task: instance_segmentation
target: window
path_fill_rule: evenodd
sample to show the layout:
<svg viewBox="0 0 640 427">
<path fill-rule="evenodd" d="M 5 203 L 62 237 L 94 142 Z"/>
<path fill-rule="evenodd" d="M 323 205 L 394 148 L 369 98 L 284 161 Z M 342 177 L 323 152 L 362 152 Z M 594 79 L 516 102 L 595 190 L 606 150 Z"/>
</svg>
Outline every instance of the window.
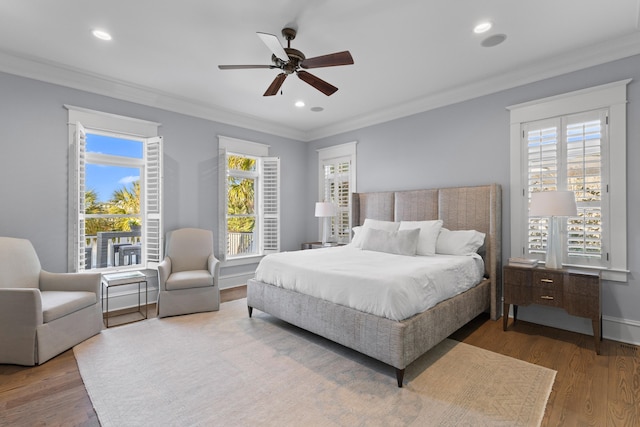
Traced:
<svg viewBox="0 0 640 427">
<path fill-rule="evenodd" d="M 349 143 L 319 150 L 319 201 L 328 201 L 334 203 L 337 209 L 336 215 L 331 218 L 329 234 L 329 240 L 341 243 L 349 243 L 351 235 L 351 193 L 355 191 L 355 162 L 356 158 L 355 143 Z M 319 235 L 323 234 L 324 221 L 320 221 Z"/>
<path fill-rule="evenodd" d="M 157 124 L 68 106 L 69 112 L 70 154 L 69 195 L 69 271 L 101 269 L 145 268 L 160 261 L 162 244 L 161 223 L 161 138 L 157 136 L 145 137 L 140 135 L 157 134 Z"/>
<path fill-rule="evenodd" d="M 626 262 L 626 85 L 629 81 L 623 81 L 511 107 L 511 137 L 512 255 L 544 260 L 549 219 L 528 217 L 530 194 L 540 191 L 569 190 L 575 193 L 579 215 L 566 219 L 562 225 L 563 245 L 563 263 L 566 265 L 604 269 L 603 277 L 612 280 L 626 280 L 627 267 Z"/>
<path fill-rule="evenodd" d="M 268 146 L 221 136 L 219 153 L 220 163 L 220 234 L 221 238 L 219 252 L 221 259 L 235 259 L 262 255 L 279 251 L 280 240 L 279 231 L 279 158 L 268 157 Z"/>
</svg>

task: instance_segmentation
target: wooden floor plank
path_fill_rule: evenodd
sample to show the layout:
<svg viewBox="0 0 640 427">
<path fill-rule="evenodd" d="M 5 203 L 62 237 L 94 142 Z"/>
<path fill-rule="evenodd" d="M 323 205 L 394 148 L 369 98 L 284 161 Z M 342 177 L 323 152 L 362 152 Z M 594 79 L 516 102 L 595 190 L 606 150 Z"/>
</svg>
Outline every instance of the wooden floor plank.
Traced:
<svg viewBox="0 0 640 427">
<path fill-rule="evenodd" d="M 557 374 L 541 426 L 640 426 L 640 351 L 638 347 L 607 340 L 602 341 L 602 355 L 596 356 L 594 349 L 593 337 L 521 321 L 504 332 L 501 321 L 495 322 L 482 314 L 450 337 L 465 343 L 556 370 Z M 11 365 L 0 365 L 0 426 L 99 426 L 99 422 L 83 384 L 71 349 L 40 366 L 26 367 Z M 221 291 L 221 302 L 246 297 L 246 287 Z M 155 306 L 150 306 L 149 317 L 155 317 Z M 121 313 L 122 317 L 113 321 L 126 320 L 126 313 Z"/>
</svg>

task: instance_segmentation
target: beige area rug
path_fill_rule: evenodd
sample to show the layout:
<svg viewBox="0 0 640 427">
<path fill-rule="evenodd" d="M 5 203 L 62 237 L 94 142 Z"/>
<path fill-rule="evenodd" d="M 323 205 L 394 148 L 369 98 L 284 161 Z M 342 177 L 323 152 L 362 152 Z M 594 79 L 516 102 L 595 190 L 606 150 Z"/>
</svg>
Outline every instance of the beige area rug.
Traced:
<svg viewBox="0 0 640 427">
<path fill-rule="evenodd" d="M 448 339 L 406 368 L 404 388 L 397 388 L 394 369 L 389 366 L 287 324 L 254 309 L 254 318 L 248 318 L 245 299 L 222 304 L 219 312 L 206 313 L 144 321 L 106 330 L 74 348 L 81 375 L 102 426 L 244 426 L 255 425 L 356 426 L 536 426 L 540 424 L 555 376 L 555 371 Z"/>
</svg>

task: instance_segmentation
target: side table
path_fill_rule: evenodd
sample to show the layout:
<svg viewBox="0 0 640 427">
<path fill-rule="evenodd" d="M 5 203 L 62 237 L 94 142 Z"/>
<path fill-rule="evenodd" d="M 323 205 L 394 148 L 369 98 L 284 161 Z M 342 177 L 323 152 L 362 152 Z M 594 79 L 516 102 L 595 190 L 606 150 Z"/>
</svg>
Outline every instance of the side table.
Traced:
<svg viewBox="0 0 640 427">
<path fill-rule="evenodd" d="M 513 324 L 517 322 L 518 305 L 525 306 L 535 304 L 561 308 L 572 315 L 591 319 L 596 353 L 600 355 L 600 342 L 602 338 L 601 287 L 601 273 L 569 268 L 563 269 L 550 269 L 543 267 L 524 267 L 508 265 L 503 268 L 504 301 L 503 314 L 503 330 L 506 331 L 508 327 L 508 317 L 510 305 L 513 305 Z"/>
<path fill-rule="evenodd" d="M 320 242 L 306 242 L 301 244 L 301 248 L 302 250 L 311 249 L 317 249 L 327 247 L 332 247 L 343 246 L 346 244 L 344 243 L 329 243 L 325 246 Z"/>
<path fill-rule="evenodd" d="M 148 287 L 146 275 L 139 271 L 129 271 L 127 272 L 104 274 L 103 273 L 101 282 L 102 286 L 101 292 L 102 308 L 104 315 L 106 328 L 109 328 L 109 289 L 113 287 L 138 283 L 138 308 L 137 313 L 140 313 L 141 318 L 127 323 L 143 320 L 148 318 Z M 143 314 L 141 307 L 141 285 L 144 281 L 145 289 L 145 310 Z M 105 309 L 105 303 L 106 305 L 106 312 Z"/>
</svg>

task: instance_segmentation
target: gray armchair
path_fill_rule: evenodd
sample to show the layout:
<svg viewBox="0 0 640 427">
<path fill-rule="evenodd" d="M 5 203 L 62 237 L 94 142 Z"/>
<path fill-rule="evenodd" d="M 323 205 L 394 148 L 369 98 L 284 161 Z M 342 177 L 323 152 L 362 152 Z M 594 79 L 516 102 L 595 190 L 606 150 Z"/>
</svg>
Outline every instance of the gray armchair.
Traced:
<svg viewBox="0 0 640 427">
<path fill-rule="evenodd" d="M 220 264 L 213 251 L 213 233 L 208 230 L 192 228 L 183 228 L 167 233 L 166 242 L 165 259 L 158 265 L 158 277 L 159 289 L 157 303 L 157 317 L 162 317 L 208 311 L 214 311 L 219 310 L 220 298 L 218 280 Z"/>
<path fill-rule="evenodd" d="M 44 363 L 49 359 L 100 332 L 103 326 L 100 298 L 100 285 L 101 275 L 97 273 L 52 273 L 42 270 L 39 259 L 30 241 L 16 238 L 0 237 L 0 363 L 32 366 Z"/>
</svg>

